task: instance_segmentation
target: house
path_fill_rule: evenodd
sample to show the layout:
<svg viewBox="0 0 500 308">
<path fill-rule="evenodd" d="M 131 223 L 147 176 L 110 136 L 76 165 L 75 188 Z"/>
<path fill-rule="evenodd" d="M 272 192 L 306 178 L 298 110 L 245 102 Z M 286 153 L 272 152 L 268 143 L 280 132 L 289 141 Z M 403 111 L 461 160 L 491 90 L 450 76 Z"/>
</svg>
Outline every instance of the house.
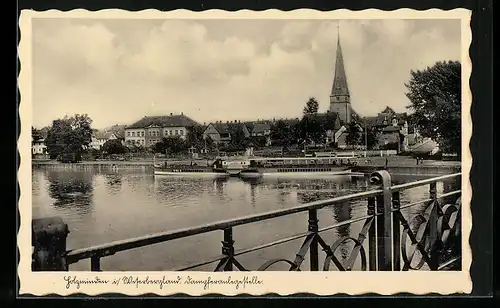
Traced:
<svg viewBox="0 0 500 308">
<path fill-rule="evenodd" d="M 36 139 L 32 138 L 32 154 L 35 155 L 43 155 L 47 154 L 47 148 L 44 142 L 45 142 L 45 140 L 44 138 Z"/>
<path fill-rule="evenodd" d="M 104 129 L 105 136 L 107 140 L 111 140 L 116 139 L 120 140 L 123 144 L 125 141 L 125 131 L 126 125 L 118 125 L 118 124 Z"/>
<path fill-rule="evenodd" d="M 405 151 L 408 147 L 410 139 L 409 136 L 409 126 L 407 121 L 408 117 L 407 113 L 396 113 L 391 107 L 387 107 L 375 117 L 365 117 L 363 120 L 366 126 L 374 129 L 377 134 L 377 147 L 382 148 L 390 144 L 397 143 L 399 151 Z M 415 139 L 413 135 L 411 139 Z"/>
<path fill-rule="evenodd" d="M 256 138 L 265 138 L 265 145 L 268 146 L 271 144 L 271 126 L 272 122 L 270 121 L 256 121 L 252 122 L 246 122 L 245 125 L 247 128 L 249 132 L 251 137 Z"/>
<path fill-rule="evenodd" d="M 235 120 L 233 123 L 228 121 L 224 123 L 220 121 L 215 122 L 208 125 L 203 133 L 203 139 L 210 137 L 213 142 L 217 144 L 227 144 L 234 138 L 236 133 L 241 130 L 245 139 L 251 136 L 247 126 L 245 124 Z"/>
<path fill-rule="evenodd" d="M 104 132 L 97 130 L 93 130 L 93 132 L 90 144 L 89 145 L 89 146 L 91 149 L 100 150 L 101 148 L 107 140 Z"/>
<path fill-rule="evenodd" d="M 199 124 L 182 113 L 178 115 L 171 114 L 167 116 L 146 116 L 138 121 L 124 128 L 125 142 L 126 146 L 136 145 L 138 146 L 149 147 L 160 141 L 164 138 L 175 137 L 185 139 L 190 128 Z"/>
</svg>

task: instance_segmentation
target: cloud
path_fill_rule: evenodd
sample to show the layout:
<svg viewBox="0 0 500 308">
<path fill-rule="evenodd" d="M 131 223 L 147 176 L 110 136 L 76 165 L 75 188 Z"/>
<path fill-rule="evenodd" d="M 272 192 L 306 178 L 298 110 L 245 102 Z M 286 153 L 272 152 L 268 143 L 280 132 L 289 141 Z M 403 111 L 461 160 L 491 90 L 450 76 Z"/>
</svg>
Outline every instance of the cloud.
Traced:
<svg viewBox="0 0 500 308">
<path fill-rule="evenodd" d="M 48 125 L 55 118 L 76 113 L 89 113 L 97 128 L 117 123 L 128 124 L 147 114 L 184 113 L 201 122 L 225 120 L 299 116 L 305 101 L 311 96 L 318 98 L 322 111 L 328 108 L 337 40 L 337 22 L 324 20 L 228 21 L 177 20 L 155 21 L 128 20 L 46 20 L 34 21 L 33 58 L 33 84 L 34 126 Z M 404 85 L 412 69 L 419 69 L 440 60 L 458 60 L 460 56 L 460 22 L 413 20 L 408 21 L 392 20 L 376 21 L 342 20 L 340 24 L 340 35 L 353 107 L 361 114 L 374 114 L 388 105 L 398 111 L 404 111 L 407 104 Z"/>
</svg>

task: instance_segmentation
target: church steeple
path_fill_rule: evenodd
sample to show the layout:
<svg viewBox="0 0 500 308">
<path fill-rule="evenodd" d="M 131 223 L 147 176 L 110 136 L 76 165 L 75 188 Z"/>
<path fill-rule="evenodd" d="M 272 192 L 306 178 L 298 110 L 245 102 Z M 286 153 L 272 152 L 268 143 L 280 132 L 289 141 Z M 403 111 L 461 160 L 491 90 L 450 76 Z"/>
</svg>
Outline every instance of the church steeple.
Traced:
<svg viewBox="0 0 500 308">
<path fill-rule="evenodd" d="M 335 74 L 331 93 L 331 97 L 338 96 L 349 96 L 349 92 L 348 88 L 346 75 L 344 66 L 343 55 L 340 40 L 340 34 L 338 36 L 336 55 Z"/>
<path fill-rule="evenodd" d="M 350 92 L 349 92 L 346 75 L 343 58 L 343 55 L 340 40 L 340 34 L 339 27 L 337 25 L 338 33 L 335 69 L 334 78 L 330 96 L 330 111 L 335 112 L 339 115 L 340 121 L 344 123 L 350 123 L 351 119 Z"/>
</svg>

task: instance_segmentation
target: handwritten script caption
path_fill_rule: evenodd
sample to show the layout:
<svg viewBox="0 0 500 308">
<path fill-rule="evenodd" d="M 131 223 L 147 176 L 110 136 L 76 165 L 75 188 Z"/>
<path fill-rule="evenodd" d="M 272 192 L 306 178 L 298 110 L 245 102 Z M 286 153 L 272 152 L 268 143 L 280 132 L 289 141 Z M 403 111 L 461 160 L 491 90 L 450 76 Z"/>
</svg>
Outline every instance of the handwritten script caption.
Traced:
<svg viewBox="0 0 500 308">
<path fill-rule="evenodd" d="M 263 281 L 256 276 L 246 276 L 237 279 L 230 276 L 226 278 L 221 278 L 215 279 L 210 276 L 202 279 L 189 276 L 179 276 L 167 278 L 166 276 L 158 277 L 154 277 L 146 276 L 142 277 L 136 276 L 130 276 L 112 277 L 114 278 L 96 276 L 93 278 L 79 278 L 75 275 L 73 276 L 65 276 L 63 277 L 66 289 L 74 288 L 78 290 L 83 286 L 88 285 L 112 285 L 116 286 L 125 285 L 129 286 L 134 284 L 136 288 L 152 285 L 157 286 L 161 289 L 169 285 L 198 285 L 202 286 L 204 290 L 209 290 L 212 285 L 231 285 L 237 290 L 244 289 L 248 286 L 263 284 Z"/>
</svg>

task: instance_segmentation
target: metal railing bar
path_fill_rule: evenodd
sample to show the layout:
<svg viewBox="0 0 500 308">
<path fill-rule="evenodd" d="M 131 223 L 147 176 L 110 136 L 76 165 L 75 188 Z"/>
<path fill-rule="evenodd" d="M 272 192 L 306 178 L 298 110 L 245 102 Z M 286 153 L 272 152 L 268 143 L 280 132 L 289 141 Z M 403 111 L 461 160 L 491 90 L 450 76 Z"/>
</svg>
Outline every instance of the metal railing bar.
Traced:
<svg viewBox="0 0 500 308">
<path fill-rule="evenodd" d="M 456 190 L 454 191 L 448 192 L 443 194 L 438 197 L 438 199 L 454 195 L 459 194 L 461 194 L 461 190 Z"/>
<path fill-rule="evenodd" d="M 394 210 L 393 208 L 392 212 L 393 212 L 401 210 L 407 208 L 411 207 L 428 202 L 434 200 L 432 199 L 425 199 L 423 200 L 417 201 L 409 204 L 403 205 L 405 206 L 400 206 L 399 209 Z"/>
<path fill-rule="evenodd" d="M 285 243 L 302 238 L 306 237 L 308 235 L 308 231 L 291 236 L 287 237 L 271 242 L 252 247 L 239 250 L 235 251 L 234 256 L 237 256 L 260 250 Z M 319 233 L 333 229 L 342 226 L 364 220 L 374 216 L 369 215 L 345 221 L 328 226 L 321 229 L 317 232 Z M 199 263 L 194 264 L 178 269 L 179 271 L 186 270 L 209 264 L 223 259 L 226 257 L 221 255 L 221 256 Z"/>
<path fill-rule="evenodd" d="M 390 187 L 391 192 L 394 192 L 404 190 L 421 186 L 429 184 L 436 182 L 441 182 L 441 181 L 461 176 L 462 172 L 458 172 L 460 173 L 457 173 L 435 177 L 427 179 L 396 185 Z"/>
<path fill-rule="evenodd" d="M 271 211 L 235 219 L 230 219 L 200 226 L 180 229 L 172 231 L 161 232 L 129 239 L 121 240 L 85 248 L 68 251 L 67 256 L 68 263 L 74 263 L 87 258 L 97 255 L 101 257 L 115 254 L 117 252 L 138 248 L 163 242 L 181 238 L 233 227 L 236 226 L 265 220 L 289 215 L 314 209 L 319 209 L 331 205 L 376 196 L 384 192 L 379 189 L 375 190 L 362 192 L 309 203 L 288 209 Z"/>
<path fill-rule="evenodd" d="M 184 271 L 188 270 L 205 265 L 206 265 L 222 260 L 228 256 L 222 255 L 213 258 L 203 262 L 189 265 L 187 266 L 172 270 L 175 271 Z"/>
<path fill-rule="evenodd" d="M 68 264 L 74 263 L 80 260 L 95 256 L 102 257 L 112 255 L 120 251 L 138 248 L 181 238 L 229 228 L 236 226 L 294 214 L 311 210 L 318 209 L 331 205 L 377 196 L 384 192 L 380 189 L 361 192 L 313 202 L 283 210 L 276 210 L 235 219 L 230 219 L 200 226 L 156 233 L 147 235 L 98 245 L 86 248 L 72 250 L 67 252 L 67 258 Z M 427 179 L 399 185 L 395 185 L 391 187 L 391 191 L 397 191 L 425 185 L 455 177 L 460 176 L 461 173 L 441 176 L 436 178 Z M 454 194 L 459 192 L 450 192 L 442 195 L 440 198 Z M 405 208 L 418 204 L 418 203 L 400 207 Z M 326 228 L 335 228 L 335 225 Z"/>
<path fill-rule="evenodd" d="M 460 260 L 461 259 L 460 255 L 459 257 L 456 257 L 442 264 L 438 267 L 438 270 L 442 270 L 444 268 Z"/>
<path fill-rule="evenodd" d="M 326 231 L 343 226 L 349 224 L 350 224 L 364 220 L 368 219 L 369 218 L 374 216 L 372 215 L 367 215 L 365 216 L 348 220 L 338 223 L 319 229 L 319 233 Z"/>
<path fill-rule="evenodd" d="M 434 200 L 430 198 L 428 198 L 430 199 L 426 199 L 415 202 L 409 204 L 403 205 L 405 206 L 400 206 L 399 210 L 407 208 L 414 206 Z M 457 190 L 451 192 L 445 193 L 437 197 L 437 199 L 440 199 L 461 193 L 461 190 Z M 393 212 L 396 211 L 398 210 L 393 210 Z"/>
</svg>

